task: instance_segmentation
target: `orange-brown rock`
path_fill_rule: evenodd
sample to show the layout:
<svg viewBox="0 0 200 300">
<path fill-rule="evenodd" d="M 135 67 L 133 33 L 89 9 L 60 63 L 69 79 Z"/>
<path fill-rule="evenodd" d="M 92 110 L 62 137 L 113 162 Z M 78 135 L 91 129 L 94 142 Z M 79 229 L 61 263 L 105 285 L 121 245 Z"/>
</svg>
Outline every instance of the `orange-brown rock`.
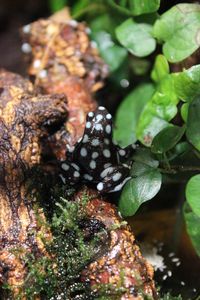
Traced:
<svg viewBox="0 0 200 300">
<path fill-rule="evenodd" d="M 148 298 L 149 299 L 157 299 L 157 294 L 153 278 L 153 268 L 143 257 L 137 244 L 136 244 L 134 236 L 130 228 L 119 215 L 115 206 L 116 205 L 111 204 L 98 195 L 96 191 L 86 190 L 82 190 L 77 194 L 75 199 L 82 197 L 83 193 L 87 192 L 89 199 L 86 210 L 89 218 L 98 220 L 104 224 L 105 228 L 110 234 L 110 240 L 107 252 L 102 256 L 98 258 L 93 262 L 89 264 L 87 268 L 82 273 L 82 280 L 90 282 L 92 288 L 98 291 L 98 289 L 102 287 L 102 284 L 110 286 L 112 291 L 116 292 L 117 288 L 121 290 L 121 297 L 116 299 L 140 300 Z"/>
<path fill-rule="evenodd" d="M 96 48 L 94 42 L 90 42 L 88 35 L 89 30 L 84 23 L 78 23 L 77 21 L 69 19 L 69 16 L 62 12 L 57 14 L 56 18 L 42 19 L 28 25 L 23 28 L 23 36 L 24 42 L 21 48 L 26 54 L 29 65 L 28 69 L 28 73 L 33 79 L 35 86 L 40 89 L 43 93 L 64 93 L 68 99 L 68 108 L 69 116 L 64 129 L 58 135 L 54 137 L 53 143 L 57 158 L 62 159 L 65 157 L 64 152 L 67 143 L 70 147 L 74 145 L 77 140 L 81 137 L 85 123 L 85 117 L 88 112 L 96 108 L 96 103 L 92 98 L 92 93 L 101 88 L 103 84 L 103 80 L 107 75 L 108 71 L 107 67 L 99 56 Z M 62 135 L 62 141 L 60 138 Z"/>
</svg>

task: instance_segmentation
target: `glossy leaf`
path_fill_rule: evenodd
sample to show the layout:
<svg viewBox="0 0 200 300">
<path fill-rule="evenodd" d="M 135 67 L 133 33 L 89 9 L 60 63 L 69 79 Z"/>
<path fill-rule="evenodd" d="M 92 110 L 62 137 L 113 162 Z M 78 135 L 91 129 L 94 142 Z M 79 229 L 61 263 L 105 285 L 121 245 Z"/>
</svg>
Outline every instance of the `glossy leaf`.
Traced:
<svg viewBox="0 0 200 300">
<path fill-rule="evenodd" d="M 148 24 L 136 23 L 131 19 L 128 19 L 119 26 L 116 29 L 116 34 L 117 38 L 122 45 L 130 52 L 134 55 L 140 57 L 144 57 L 148 55 L 154 51 L 156 46 L 156 42 L 154 38 L 152 36 L 152 26 Z"/>
<path fill-rule="evenodd" d="M 115 126 L 114 133 L 114 139 L 122 146 L 126 146 L 135 142 L 136 140 L 136 126 L 140 115 L 145 105 L 151 98 L 154 91 L 154 86 L 151 84 L 144 84 L 139 86 L 130 93 L 122 102 L 118 109 L 116 116 Z"/>
<path fill-rule="evenodd" d="M 174 91 L 173 80 L 172 75 L 167 75 L 159 84 L 156 91 L 149 102 L 148 102 L 140 116 L 140 118 L 136 130 L 136 135 L 139 140 L 146 146 L 150 146 L 154 137 L 163 129 L 169 125 L 169 121 L 176 115 L 177 111 L 177 106 L 178 100 L 176 95 Z"/>
<path fill-rule="evenodd" d="M 188 103 L 184 103 L 181 107 L 181 116 L 185 123 L 186 121 L 187 123 L 188 112 L 189 104 Z"/>
<path fill-rule="evenodd" d="M 49 3 L 50 9 L 53 13 L 54 12 L 58 11 L 64 8 L 67 3 L 67 0 L 49 0 Z"/>
<path fill-rule="evenodd" d="M 198 217 L 200 217 L 200 174 L 199 174 L 192 177 L 187 184 L 186 189 L 186 197 L 187 201 L 189 204 L 191 208 Z"/>
<path fill-rule="evenodd" d="M 134 74 L 138 76 L 143 76 L 147 75 L 151 67 L 151 65 L 150 61 L 146 58 L 142 58 L 134 57 L 132 56 L 130 60 L 130 61 L 129 65 Z"/>
<path fill-rule="evenodd" d="M 111 34 L 112 38 L 115 38 L 115 30 L 116 26 L 120 24 L 123 20 L 123 18 L 117 18 L 119 17 L 111 18 L 108 12 L 103 13 L 105 14 L 100 14 L 93 19 L 92 20 L 89 24 L 92 32 L 92 38 L 94 33 L 95 34 L 102 31 Z"/>
<path fill-rule="evenodd" d="M 169 65 L 166 59 L 163 55 L 158 55 L 156 58 L 156 59 L 151 75 L 152 79 L 156 82 L 158 82 L 164 78 L 168 73 L 169 75 Z"/>
<path fill-rule="evenodd" d="M 110 34 L 108 32 L 102 31 L 98 31 L 100 32 L 93 33 L 93 39 L 97 42 L 100 53 L 102 57 L 108 65 L 110 69 L 111 73 L 118 69 L 123 62 L 127 56 L 127 50 L 115 44 L 112 39 Z"/>
<path fill-rule="evenodd" d="M 119 209 L 124 216 L 131 216 L 135 214 L 135 213 L 141 205 L 143 203 L 153 198 L 157 194 L 160 189 L 161 185 L 161 181 L 162 181 L 160 172 L 156 169 L 150 167 L 145 164 L 135 162 L 132 168 L 132 172 L 136 178 L 134 178 L 128 181 L 122 191 L 119 202 Z"/>
<path fill-rule="evenodd" d="M 186 204 L 184 208 L 184 216 L 186 224 L 187 231 L 191 239 L 193 245 L 199 257 L 200 255 L 200 217 L 190 210 L 188 205 Z"/>
<path fill-rule="evenodd" d="M 124 5 L 118 1 L 112 0 L 107 0 L 109 4 L 119 12 L 123 13 L 121 14 L 131 15 L 129 14 L 135 15 L 139 15 L 153 12 L 157 11 L 160 5 L 160 0 L 132 0 L 127 2 L 126 0 L 124 4 Z"/>
<path fill-rule="evenodd" d="M 154 34 L 157 39 L 164 42 L 163 48 L 163 52 L 167 59 L 171 62 L 178 62 L 183 60 L 189 56 L 200 47 L 200 30 L 199 32 L 200 25 L 200 4 L 190 4 L 184 3 L 176 5 L 163 14 L 159 20 L 157 20 L 154 26 Z"/>
<path fill-rule="evenodd" d="M 90 5 L 90 0 L 78 0 L 80 1 L 76 1 L 73 6 L 72 9 L 72 14 L 76 14 L 81 12 L 82 11 L 87 7 Z M 58 0 L 53 0 L 56 1 Z"/>
<path fill-rule="evenodd" d="M 187 142 L 183 141 L 185 142 L 181 142 L 176 145 L 174 149 L 174 151 L 177 157 L 178 156 L 182 155 L 184 154 L 190 151 L 191 151 L 191 145 Z"/>
<path fill-rule="evenodd" d="M 177 96 L 182 100 L 188 102 L 192 102 L 192 100 L 198 96 L 200 96 L 200 65 L 196 65 L 182 72 L 172 74 L 172 75 L 174 79 L 174 86 Z"/>
<path fill-rule="evenodd" d="M 200 151 L 200 97 L 198 97 L 192 101 L 189 106 L 187 121 L 187 128 L 186 133 L 188 141 L 198 150 Z"/>
<path fill-rule="evenodd" d="M 142 163 L 148 166 L 153 168 L 157 168 L 159 165 L 159 161 L 155 159 L 154 155 L 149 148 L 141 148 L 140 146 L 140 148 L 136 150 L 133 156 L 133 159 L 134 161 Z M 131 172 L 133 172 L 132 176 L 133 174 L 134 176 L 134 170 L 132 168 Z"/>
<path fill-rule="evenodd" d="M 152 152 L 159 154 L 166 152 L 173 148 L 179 141 L 182 137 L 185 131 L 185 127 L 180 127 L 171 125 L 165 128 L 155 136 L 152 142 L 151 148 Z"/>
</svg>

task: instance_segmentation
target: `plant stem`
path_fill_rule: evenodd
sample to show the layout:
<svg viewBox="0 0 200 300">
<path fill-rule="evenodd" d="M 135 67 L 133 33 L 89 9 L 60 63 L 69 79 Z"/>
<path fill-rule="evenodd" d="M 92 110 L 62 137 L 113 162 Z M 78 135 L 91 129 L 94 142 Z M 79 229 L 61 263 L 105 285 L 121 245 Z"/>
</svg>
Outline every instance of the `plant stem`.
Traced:
<svg viewBox="0 0 200 300">
<path fill-rule="evenodd" d="M 98 11 L 98 12 L 105 9 L 105 6 L 102 4 L 92 4 L 88 6 L 79 11 L 74 13 L 74 15 L 72 12 L 72 17 L 75 19 L 79 19 L 81 17 L 85 14 L 93 11 Z"/>
<path fill-rule="evenodd" d="M 160 168 L 159 169 L 162 173 L 171 174 L 175 174 L 179 172 L 188 172 L 188 171 L 192 172 L 199 171 L 200 173 L 200 165 L 199 167 L 197 166 L 188 166 L 176 165 L 172 165 L 171 164 L 170 169 Z"/>
</svg>

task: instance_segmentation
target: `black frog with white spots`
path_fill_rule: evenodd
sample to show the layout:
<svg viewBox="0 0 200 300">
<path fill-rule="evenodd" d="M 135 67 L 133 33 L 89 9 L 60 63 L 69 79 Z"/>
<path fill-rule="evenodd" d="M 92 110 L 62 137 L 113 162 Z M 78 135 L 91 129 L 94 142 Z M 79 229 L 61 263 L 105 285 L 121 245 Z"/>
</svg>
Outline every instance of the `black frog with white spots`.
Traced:
<svg viewBox="0 0 200 300">
<path fill-rule="evenodd" d="M 89 112 L 86 119 L 85 131 L 82 138 L 76 145 L 74 149 L 69 149 L 67 153 L 68 160 L 61 164 L 62 174 L 61 176 L 63 180 L 67 179 L 73 184 L 83 181 L 89 182 L 96 185 L 97 190 L 102 193 L 114 192 L 119 191 L 130 178 L 129 174 L 130 170 L 130 165 L 125 164 L 128 156 L 133 149 L 132 146 L 123 149 L 113 143 L 112 138 L 112 115 L 103 107 L 101 106 L 97 108 L 95 112 Z"/>
</svg>

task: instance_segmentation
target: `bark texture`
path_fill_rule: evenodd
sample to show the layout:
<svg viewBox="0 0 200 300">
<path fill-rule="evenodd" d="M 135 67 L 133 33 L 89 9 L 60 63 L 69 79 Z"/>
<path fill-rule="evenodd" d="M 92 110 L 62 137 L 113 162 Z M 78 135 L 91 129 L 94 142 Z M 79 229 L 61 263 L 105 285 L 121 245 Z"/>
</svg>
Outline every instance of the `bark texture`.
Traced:
<svg viewBox="0 0 200 300">
<path fill-rule="evenodd" d="M 45 248 L 41 237 L 50 238 L 51 234 L 49 230 L 45 228 L 40 220 L 45 218 L 42 209 L 35 207 L 37 202 L 34 196 L 34 191 L 30 190 L 31 178 L 31 174 L 33 167 L 39 164 L 41 159 L 41 147 L 40 142 L 48 133 L 48 126 L 56 122 L 66 119 L 67 110 L 66 99 L 64 95 L 34 95 L 32 84 L 18 75 L 2 70 L 0 72 L 0 174 L 0 284 L 7 283 L 12 286 L 14 295 L 18 292 L 23 281 L 25 273 L 25 267 L 23 261 L 23 257 L 27 252 L 31 252 L 35 255 L 40 255 L 45 253 Z"/>
</svg>

